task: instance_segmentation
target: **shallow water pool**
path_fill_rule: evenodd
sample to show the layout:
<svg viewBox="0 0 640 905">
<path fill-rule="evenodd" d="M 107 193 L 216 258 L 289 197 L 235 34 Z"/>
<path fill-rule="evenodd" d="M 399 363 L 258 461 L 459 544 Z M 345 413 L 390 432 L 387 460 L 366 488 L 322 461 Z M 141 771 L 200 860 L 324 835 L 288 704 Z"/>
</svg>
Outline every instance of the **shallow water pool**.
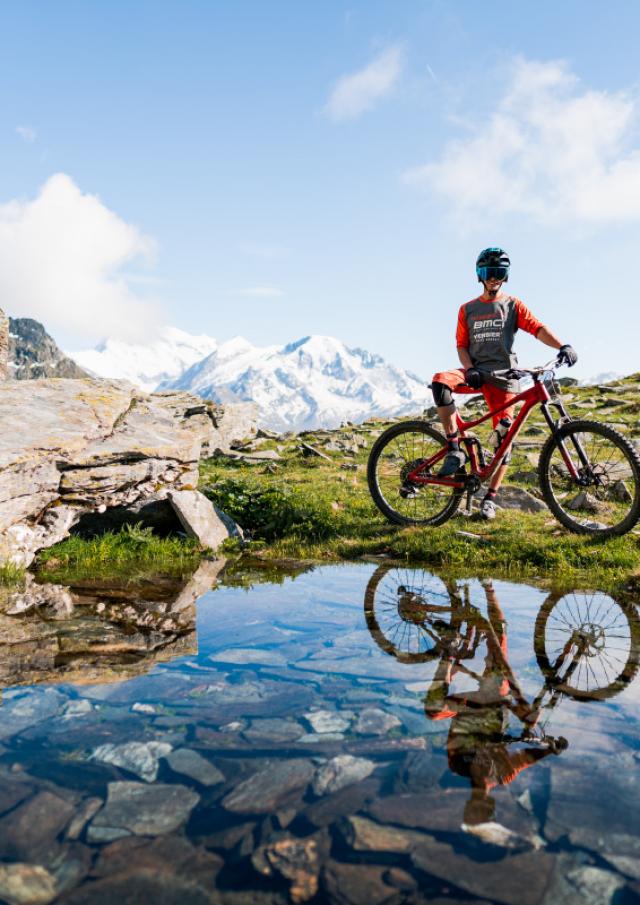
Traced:
<svg viewBox="0 0 640 905">
<path fill-rule="evenodd" d="M 189 580 L 162 579 L 127 584 L 90 582 L 71 588 L 30 584 L 26 592 L 7 595 L 0 618 L 3 682 L 0 730 L 0 900 L 10 902 L 350 903 L 487 902 L 515 903 L 634 902 L 640 897 L 640 708 L 637 675 L 640 656 L 638 605 L 589 588 L 554 594 L 529 585 L 497 580 L 452 579 L 419 569 L 367 564 L 225 574 L 222 564 L 207 563 Z"/>
</svg>

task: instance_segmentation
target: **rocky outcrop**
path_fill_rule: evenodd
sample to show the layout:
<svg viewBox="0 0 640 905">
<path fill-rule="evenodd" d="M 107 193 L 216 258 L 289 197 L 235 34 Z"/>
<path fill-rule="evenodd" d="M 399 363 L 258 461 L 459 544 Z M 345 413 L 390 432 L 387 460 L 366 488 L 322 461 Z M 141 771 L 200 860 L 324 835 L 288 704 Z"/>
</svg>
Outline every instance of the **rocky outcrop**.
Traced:
<svg viewBox="0 0 640 905">
<path fill-rule="evenodd" d="M 62 352 L 40 322 L 31 318 L 9 318 L 8 357 L 10 378 L 21 380 L 45 378 L 82 378 L 91 376 Z"/>
<path fill-rule="evenodd" d="M 255 431 L 255 407 L 249 405 L 213 407 L 187 393 L 147 394 L 126 383 L 95 379 L 44 379 L 0 384 L 0 419 L 4 429 L 0 437 L 0 560 L 28 565 L 38 550 L 60 541 L 81 518 L 143 508 L 167 499 L 169 491 L 196 490 L 199 458 Z"/>
</svg>

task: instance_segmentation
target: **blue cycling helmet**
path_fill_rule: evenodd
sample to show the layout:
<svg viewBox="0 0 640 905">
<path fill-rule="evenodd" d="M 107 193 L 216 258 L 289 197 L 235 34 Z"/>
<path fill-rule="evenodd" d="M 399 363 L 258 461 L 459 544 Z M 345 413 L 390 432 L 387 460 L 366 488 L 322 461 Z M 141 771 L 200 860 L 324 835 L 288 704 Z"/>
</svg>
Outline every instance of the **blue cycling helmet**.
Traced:
<svg viewBox="0 0 640 905">
<path fill-rule="evenodd" d="M 482 250 L 478 256 L 476 263 L 476 273 L 479 281 L 484 283 L 488 278 L 494 278 L 506 282 L 508 279 L 510 264 L 510 260 L 508 255 L 501 247 L 492 247 Z"/>
</svg>

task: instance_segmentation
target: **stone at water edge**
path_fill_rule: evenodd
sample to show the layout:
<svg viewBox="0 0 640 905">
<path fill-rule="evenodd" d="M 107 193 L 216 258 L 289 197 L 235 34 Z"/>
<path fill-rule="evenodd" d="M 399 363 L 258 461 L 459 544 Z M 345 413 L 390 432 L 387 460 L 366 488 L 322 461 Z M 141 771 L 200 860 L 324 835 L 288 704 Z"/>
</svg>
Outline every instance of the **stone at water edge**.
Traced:
<svg viewBox="0 0 640 905">
<path fill-rule="evenodd" d="M 170 503 L 177 515 L 186 533 L 197 540 L 201 547 L 215 551 L 225 539 L 232 537 L 243 539 L 242 529 L 229 517 L 198 491 L 182 490 L 184 491 L 169 491 L 168 498 Z"/>
</svg>

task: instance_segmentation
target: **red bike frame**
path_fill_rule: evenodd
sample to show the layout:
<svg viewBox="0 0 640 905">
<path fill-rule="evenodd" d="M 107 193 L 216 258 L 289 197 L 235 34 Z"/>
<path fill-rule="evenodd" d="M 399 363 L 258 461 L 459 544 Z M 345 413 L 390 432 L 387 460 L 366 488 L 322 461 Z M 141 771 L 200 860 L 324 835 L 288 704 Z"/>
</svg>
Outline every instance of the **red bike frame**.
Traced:
<svg viewBox="0 0 640 905">
<path fill-rule="evenodd" d="M 490 477 L 497 468 L 508 448 L 515 439 L 533 407 L 539 404 L 545 406 L 551 399 L 544 381 L 534 378 L 533 386 L 510 399 L 501 406 L 472 421 L 465 421 L 456 413 L 461 443 L 465 444 L 471 467 L 471 473 L 475 475 L 483 482 Z M 484 467 L 480 467 L 476 450 L 477 439 L 467 437 L 465 432 L 486 421 L 496 414 L 520 402 L 524 403 L 496 451 L 490 463 Z M 441 485 L 460 489 L 466 486 L 465 480 L 457 477 L 441 477 L 425 473 L 446 456 L 448 448 L 444 447 L 432 457 L 423 461 L 413 471 L 408 474 L 406 480 L 414 485 Z M 577 477 L 576 469 L 561 443 L 561 452 L 566 465 L 573 478 Z"/>
</svg>

